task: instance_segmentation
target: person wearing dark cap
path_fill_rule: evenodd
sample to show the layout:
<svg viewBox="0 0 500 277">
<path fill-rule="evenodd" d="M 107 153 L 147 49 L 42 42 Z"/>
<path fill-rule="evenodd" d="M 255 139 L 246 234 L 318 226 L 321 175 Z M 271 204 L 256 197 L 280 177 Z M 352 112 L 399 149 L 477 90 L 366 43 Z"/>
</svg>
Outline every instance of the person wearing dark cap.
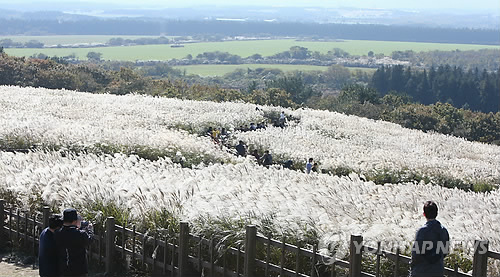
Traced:
<svg viewBox="0 0 500 277">
<path fill-rule="evenodd" d="M 63 213 L 63 227 L 56 232 L 56 241 L 58 248 L 58 254 L 59 274 L 63 277 L 86 277 L 88 272 L 86 254 L 86 249 L 92 239 L 92 226 L 90 224 L 83 229 L 81 229 L 81 217 L 79 217 L 75 209 L 66 209 Z"/>
<path fill-rule="evenodd" d="M 57 248 L 55 238 L 55 231 L 62 227 L 63 221 L 60 215 L 52 215 L 49 219 L 49 226 L 42 231 L 40 235 L 39 242 L 39 275 L 42 277 L 59 277 L 58 268 L 58 261 Z"/>
<path fill-rule="evenodd" d="M 411 266 L 410 276 L 415 277 L 440 277 L 444 276 L 444 257 L 449 253 L 449 235 L 447 230 L 436 218 L 438 214 L 438 208 L 435 202 L 431 201 L 427 201 L 423 206 L 424 214 L 427 220 L 424 226 L 423 226 L 417 231 L 415 241 L 412 249 Z"/>
</svg>

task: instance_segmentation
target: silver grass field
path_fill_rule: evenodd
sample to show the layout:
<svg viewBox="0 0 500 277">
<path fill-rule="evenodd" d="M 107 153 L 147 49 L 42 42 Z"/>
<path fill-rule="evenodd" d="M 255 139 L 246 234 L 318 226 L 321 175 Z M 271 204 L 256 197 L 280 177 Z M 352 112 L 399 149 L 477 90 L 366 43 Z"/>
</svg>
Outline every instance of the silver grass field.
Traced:
<svg viewBox="0 0 500 277">
<path fill-rule="evenodd" d="M 500 147 L 467 141 L 460 138 L 406 129 L 395 124 L 329 112 L 305 109 L 292 110 L 240 103 L 213 103 L 130 95 L 125 96 L 97 95 L 79 92 L 36 88 L 0 87 L 0 144 L 9 148 L 36 146 L 37 150 L 27 153 L 0 152 L 0 195 L 12 195 L 28 209 L 38 199 L 56 209 L 72 206 L 91 210 L 91 203 L 111 203 L 130 212 L 130 221 L 139 220 L 148 212 L 167 210 L 179 219 L 194 222 L 201 218 L 224 218 L 237 221 L 243 219 L 259 225 L 271 224 L 276 233 L 295 233 L 299 238 L 314 229 L 324 252 L 333 245 L 344 251 L 350 234 L 362 234 L 366 242 L 376 245 L 377 241 L 407 245 L 414 239 L 416 229 L 423 224 L 422 207 L 425 200 L 436 200 L 440 210 L 438 218 L 449 230 L 453 242 L 457 245 L 470 243 L 477 239 L 489 240 L 492 250 L 500 251 L 500 190 L 483 193 L 440 187 L 432 182 L 437 175 L 456 179 L 466 183 L 484 182 L 494 185 L 500 184 Z M 231 143 L 241 140 L 254 149 L 268 150 L 277 157 L 302 162 L 311 157 L 318 161 L 325 174 L 311 173 L 284 169 L 278 165 L 266 169 L 250 158 L 236 157 L 232 148 L 213 143 L 210 138 L 201 135 L 210 126 L 233 130 L 241 125 L 265 121 L 268 114 L 282 111 L 295 119 L 285 129 L 272 127 L 254 132 L 232 131 Z M 430 182 L 411 182 L 379 185 L 366 180 L 365 176 L 379 170 L 405 171 L 429 177 Z M 133 153 L 139 148 L 164 153 L 156 159 L 144 159 Z M 340 177 L 327 173 L 336 166 L 353 169 L 349 175 Z M 183 160 L 192 162 L 187 166 L 181 166 Z M 206 226 L 199 224 L 193 229 L 200 230 Z"/>
</svg>

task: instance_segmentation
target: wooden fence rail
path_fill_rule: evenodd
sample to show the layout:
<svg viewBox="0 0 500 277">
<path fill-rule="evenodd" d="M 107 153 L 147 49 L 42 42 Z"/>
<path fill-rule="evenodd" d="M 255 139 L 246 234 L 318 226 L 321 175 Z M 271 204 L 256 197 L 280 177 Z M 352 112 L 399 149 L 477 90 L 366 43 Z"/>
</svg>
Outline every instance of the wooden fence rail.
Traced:
<svg viewBox="0 0 500 277">
<path fill-rule="evenodd" d="M 372 277 L 381 277 L 381 258 L 391 261 L 394 267 L 392 276 L 401 276 L 401 265 L 408 265 L 411 258 L 400 254 L 399 248 L 395 253 L 383 250 L 378 242 L 377 249 L 363 244 L 363 238 L 359 235 L 351 236 L 349 256 L 347 261 L 320 254 L 315 245 L 308 249 L 257 234 L 257 227 L 252 225 L 247 226 L 244 240 L 240 243 L 227 243 L 216 238 L 206 238 L 190 233 L 188 222 L 181 222 L 178 234 L 172 237 L 165 236 L 161 237 L 156 232 L 151 235 L 138 232 L 135 226 L 122 226 L 115 224 L 114 217 L 107 217 L 104 228 L 96 226 L 94 240 L 88 250 L 89 258 L 109 274 L 115 274 L 117 261 L 125 262 L 130 267 L 141 267 L 151 272 L 156 276 L 172 276 L 248 277 L 265 276 L 314 277 L 326 276 L 335 277 L 344 272 L 342 276 L 357 277 L 361 276 Z M 8 239 L 0 243 L 1 248 L 8 240 L 11 245 L 16 245 L 36 256 L 38 252 L 38 239 L 43 228 L 47 227 L 50 211 L 48 207 L 44 207 L 41 214 L 31 214 L 7 205 L 5 201 L 0 199 L 0 237 Z M 489 251 L 488 241 L 476 241 L 474 252 L 473 275 L 458 271 L 458 265 L 454 269 L 446 268 L 445 275 L 452 277 L 486 277 L 487 271 L 488 259 L 500 260 L 500 253 Z M 362 271 L 363 255 L 375 255 L 376 262 L 374 272 L 370 273 Z"/>
</svg>

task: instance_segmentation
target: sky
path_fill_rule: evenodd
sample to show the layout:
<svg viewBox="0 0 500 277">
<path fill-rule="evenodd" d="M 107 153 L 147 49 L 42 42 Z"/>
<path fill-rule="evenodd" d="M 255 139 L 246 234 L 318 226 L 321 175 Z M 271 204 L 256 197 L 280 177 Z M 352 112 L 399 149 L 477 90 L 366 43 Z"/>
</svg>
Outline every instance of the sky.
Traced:
<svg viewBox="0 0 500 277">
<path fill-rule="evenodd" d="M 441 12 L 446 12 L 447 10 L 478 11 L 488 11 L 494 14 L 500 14 L 500 0 L 408 0 L 334 0 L 253 0 L 208 0 L 181 0 L 169 1 L 147 0 L 135 1 L 137 0 L 72 0 L 76 2 L 110 3 L 115 4 L 117 8 L 134 6 L 135 7 L 185 7 L 214 5 L 219 6 L 237 5 L 254 6 L 308 6 L 331 7 L 377 8 L 382 9 L 400 9 L 423 10 L 435 10 Z M 18 0 L 13 3 L 35 3 L 39 4 L 48 1 L 32 0 Z M 72 1 L 62 0 L 47 0 L 50 2 L 59 2 L 67 4 Z M 12 4 L 13 0 L 0 0 L 0 4 Z"/>
<path fill-rule="evenodd" d="M 228 5 L 228 3 L 236 5 L 249 5 L 250 2 L 252 5 L 293 6 L 313 6 L 336 7 L 343 6 L 347 7 L 368 8 L 399 9 L 445 9 L 450 8 L 468 10 L 474 9 L 475 10 L 479 9 L 490 10 L 494 9 L 500 12 L 500 0 L 436 0 L 380 0 L 376 1 L 370 0 L 338 0 L 334 1 L 328 0 L 255 0 L 251 1 L 245 0 L 234 0 L 230 1 L 224 0 L 213 0 L 209 1 L 195 0 L 186 0 L 184 1 L 168 1 L 170 2 L 184 5 L 188 4 L 197 5 L 201 5 L 210 3 L 218 5 Z M 143 0 L 140 2 L 153 3 L 161 3 L 161 1 L 149 0 Z M 119 2 L 127 2 L 130 0 L 112 0 Z"/>
</svg>

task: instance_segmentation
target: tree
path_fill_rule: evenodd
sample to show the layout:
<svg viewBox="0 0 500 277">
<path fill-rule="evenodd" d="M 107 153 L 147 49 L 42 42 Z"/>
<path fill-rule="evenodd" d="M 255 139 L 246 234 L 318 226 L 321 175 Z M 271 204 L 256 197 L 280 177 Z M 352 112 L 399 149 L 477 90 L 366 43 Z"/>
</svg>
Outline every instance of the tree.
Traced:
<svg viewBox="0 0 500 277">
<path fill-rule="evenodd" d="M 249 57 L 249 58 L 254 60 L 258 60 L 262 59 L 262 55 L 260 54 L 254 54 Z"/>
<path fill-rule="evenodd" d="M 393 90 L 401 92 L 404 90 L 407 80 L 404 79 L 404 69 L 402 65 L 395 65 L 390 68 L 389 86 L 389 90 Z"/>
<path fill-rule="evenodd" d="M 349 80 L 351 76 L 350 70 L 341 65 L 331 65 L 324 74 L 325 78 L 325 82 L 327 83 L 329 87 L 334 88 L 340 88 L 346 84 Z"/>
<path fill-rule="evenodd" d="M 108 42 L 109 45 L 116 46 L 121 46 L 125 44 L 123 38 L 111 38 Z"/>
<path fill-rule="evenodd" d="M 250 82 L 247 88 L 247 93 L 249 93 L 249 94 L 258 89 L 258 83 L 254 80 Z"/>
<path fill-rule="evenodd" d="M 101 61 L 101 59 L 102 53 L 94 52 L 88 52 L 87 57 L 89 61 L 92 61 L 97 62 Z"/>
<path fill-rule="evenodd" d="M 382 94 L 386 94 L 389 90 L 388 80 L 389 78 L 389 72 L 386 72 L 386 68 L 385 66 L 381 66 L 376 70 L 372 76 L 372 85 L 378 92 Z M 387 68 L 387 71 L 389 71 L 389 68 Z"/>
<path fill-rule="evenodd" d="M 290 52 L 291 58 L 296 59 L 305 59 L 309 58 L 311 53 L 309 52 L 307 48 L 298 46 L 293 46 L 290 48 Z"/>
<path fill-rule="evenodd" d="M 30 57 L 32 58 L 39 59 L 43 59 L 43 60 L 48 58 L 48 55 L 47 55 L 43 53 L 37 53 L 39 54 L 34 54 Z"/>
<path fill-rule="evenodd" d="M 286 76 L 273 80 L 266 82 L 267 89 L 272 88 L 278 88 L 283 90 L 287 93 L 291 95 L 292 101 L 298 104 L 304 103 L 311 97 L 319 94 L 311 88 L 312 87 L 305 84 L 303 77 L 301 73 L 297 73 L 291 76 Z"/>
<path fill-rule="evenodd" d="M 368 57 L 372 58 L 373 56 L 374 58 L 374 52 L 373 51 L 369 51 L 368 53 Z"/>
<path fill-rule="evenodd" d="M 344 87 L 341 92 L 339 96 L 341 100 L 346 102 L 355 101 L 363 105 L 366 101 L 377 105 L 380 101 L 380 97 L 375 89 L 356 84 L 357 85 L 349 85 Z"/>
<path fill-rule="evenodd" d="M 340 57 L 349 57 L 349 53 L 339 48 L 334 48 L 333 51 L 328 51 L 328 53 L 330 56 L 342 58 Z"/>
<path fill-rule="evenodd" d="M 43 48 L 44 46 L 44 44 L 38 41 L 34 40 L 31 40 L 27 42 L 24 45 L 24 47 L 29 48 Z"/>
</svg>

